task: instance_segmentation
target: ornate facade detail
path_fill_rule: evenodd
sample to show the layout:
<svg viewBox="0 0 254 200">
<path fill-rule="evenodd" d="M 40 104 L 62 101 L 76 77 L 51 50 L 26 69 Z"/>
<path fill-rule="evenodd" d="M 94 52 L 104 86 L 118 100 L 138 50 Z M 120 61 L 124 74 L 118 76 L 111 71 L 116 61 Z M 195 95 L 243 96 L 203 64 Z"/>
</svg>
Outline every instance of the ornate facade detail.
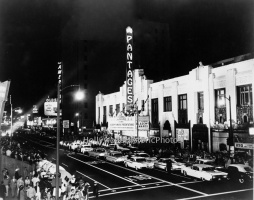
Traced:
<svg viewBox="0 0 254 200">
<path fill-rule="evenodd" d="M 219 107 L 221 108 L 215 107 L 215 121 L 219 123 L 223 123 L 227 120 L 226 115 L 226 107 Z"/>
<path fill-rule="evenodd" d="M 247 105 L 243 105 L 245 106 L 237 106 L 237 123 L 242 124 L 246 123 L 253 122 L 253 108 L 252 104 L 251 106 Z"/>
</svg>

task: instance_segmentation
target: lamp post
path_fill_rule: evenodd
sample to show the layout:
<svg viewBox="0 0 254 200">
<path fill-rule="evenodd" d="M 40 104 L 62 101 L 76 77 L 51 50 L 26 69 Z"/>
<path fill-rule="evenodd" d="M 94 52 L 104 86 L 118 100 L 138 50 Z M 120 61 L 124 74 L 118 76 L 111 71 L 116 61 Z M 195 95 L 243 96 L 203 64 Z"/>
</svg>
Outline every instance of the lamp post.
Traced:
<svg viewBox="0 0 254 200">
<path fill-rule="evenodd" d="M 57 130 L 56 153 L 56 186 L 56 190 L 55 196 L 56 194 L 56 200 L 60 199 L 59 198 L 59 176 L 58 178 L 59 172 L 59 151 L 60 133 L 60 84 L 58 84 L 57 91 Z M 70 87 L 79 87 L 79 89 L 75 96 L 77 100 L 82 100 L 84 98 L 84 94 L 80 91 L 80 85 L 69 85 L 62 89 L 62 91 Z"/>
</svg>

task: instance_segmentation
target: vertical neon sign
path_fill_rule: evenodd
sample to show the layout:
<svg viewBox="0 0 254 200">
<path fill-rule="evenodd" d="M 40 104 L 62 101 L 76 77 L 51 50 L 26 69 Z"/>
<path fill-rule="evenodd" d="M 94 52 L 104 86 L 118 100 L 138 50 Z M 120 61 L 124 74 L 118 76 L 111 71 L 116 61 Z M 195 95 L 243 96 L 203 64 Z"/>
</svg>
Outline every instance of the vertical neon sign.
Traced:
<svg viewBox="0 0 254 200">
<path fill-rule="evenodd" d="M 133 31 L 131 27 L 127 27 L 126 30 L 126 38 L 127 52 L 126 75 L 126 99 L 127 97 L 126 106 L 126 111 L 130 110 L 132 105 L 133 105 Z"/>
</svg>

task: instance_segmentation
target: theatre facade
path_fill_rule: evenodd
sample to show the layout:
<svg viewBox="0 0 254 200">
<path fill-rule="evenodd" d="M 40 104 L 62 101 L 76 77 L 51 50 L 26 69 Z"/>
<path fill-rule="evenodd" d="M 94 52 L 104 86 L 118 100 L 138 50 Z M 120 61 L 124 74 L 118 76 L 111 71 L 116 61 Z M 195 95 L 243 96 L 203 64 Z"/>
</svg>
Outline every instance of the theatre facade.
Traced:
<svg viewBox="0 0 254 200">
<path fill-rule="evenodd" d="M 159 141 L 177 141 L 182 148 L 189 148 L 194 151 L 199 150 L 203 150 L 211 152 L 229 150 L 228 142 L 230 130 L 232 131 L 234 151 L 249 151 L 253 156 L 253 116 L 254 110 L 253 106 L 254 62 L 253 55 L 249 54 L 239 57 L 230 59 L 211 65 L 204 66 L 201 62 L 199 67 L 193 69 L 186 75 L 154 83 L 153 80 L 148 80 L 145 75 L 143 69 L 136 69 L 132 71 L 133 73 L 132 85 L 133 103 L 127 106 L 128 87 L 131 85 L 125 81 L 119 90 L 114 93 L 108 94 L 99 93 L 96 97 L 96 124 L 105 129 L 116 137 L 124 139 L 129 138 L 140 138 L 147 140 L 154 138 Z M 230 117 L 232 124 L 232 129 L 230 129 Z"/>
</svg>

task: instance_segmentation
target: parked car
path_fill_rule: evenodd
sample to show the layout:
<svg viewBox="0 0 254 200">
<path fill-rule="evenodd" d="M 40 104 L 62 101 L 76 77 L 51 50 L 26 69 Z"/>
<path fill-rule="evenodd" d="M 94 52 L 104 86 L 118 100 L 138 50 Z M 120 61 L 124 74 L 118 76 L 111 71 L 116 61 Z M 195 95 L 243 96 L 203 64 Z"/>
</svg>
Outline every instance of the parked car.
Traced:
<svg viewBox="0 0 254 200">
<path fill-rule="evenodd" d="M 117 151 L 113 151 L 109 152 L 109 153 L 105 155 L 105 159 L 108 161 L 116 163 L 124 162 L 127 158 L 126 156 L 123 156 L 121 152 Z"/>
<path fill-rule="evenodd" d="M 239 183 L 242 183 L 250 181 L 252 182 L 253 180 L 253 170 L 250 166 L 242 164 L 230 164 L 227 169 L 228 175 L 228 179 L 231 180 L 235 181 L 239 181 Z"/>
<path fill-rule="evenodd" d="M 197 178 L 198 178 L 204 181 L 206 180 L 210 181 L 214 180 L 218 180 L 227 179 L 228 173 L 216 170 L 212 165 L 200 164 L 194 164 L 194 165 L 187 167 L 183 167 L 181 170 L 182 173 L 186 176 L 191 176 Z"/>
<path fill-rule="evenodd" d="M 88 156 L 89 156 L 97 158 L 102 158 L 103 157 L 104 159 L 106 152 L 104 148 L 94 148 L 93 150 L 88 152 Z"/>
<path fill-rule="evenodd" d="M 81 145 L 80 152 L 86 154 L 88 154 L 88 152 L 93 151 L 93 147 L 92 149 L 91 145 L 87 144 L 83 144 L 85 145 Z"/>
<path fill-rule="evenodd" d="M 125 166 L 128 167 L 135 168 L 136 170 L 144 168 L 148 168 L 153 169 L 154 167 L 154 163 L 150 162 L 147 162 L 145 158 L 141 157 L 131 157 L 131 158 L 124 161 Z"/>
<path fill-rule="evenodd" d="M 175 160 L 175 158 L 160 158 L 159 160 L 154 162 L 154 167 L 157 168 L 162 169 L 166 171 L 168 171 L 167 166 L 167 162 L 169 159 L 172 163 L 172 167 L 171 170 L 181 170 L 183 166 L 184 168 L 185 166 L 186 165 L 182 162 L 177 162 L 179 161 Z"/>
</svg>

